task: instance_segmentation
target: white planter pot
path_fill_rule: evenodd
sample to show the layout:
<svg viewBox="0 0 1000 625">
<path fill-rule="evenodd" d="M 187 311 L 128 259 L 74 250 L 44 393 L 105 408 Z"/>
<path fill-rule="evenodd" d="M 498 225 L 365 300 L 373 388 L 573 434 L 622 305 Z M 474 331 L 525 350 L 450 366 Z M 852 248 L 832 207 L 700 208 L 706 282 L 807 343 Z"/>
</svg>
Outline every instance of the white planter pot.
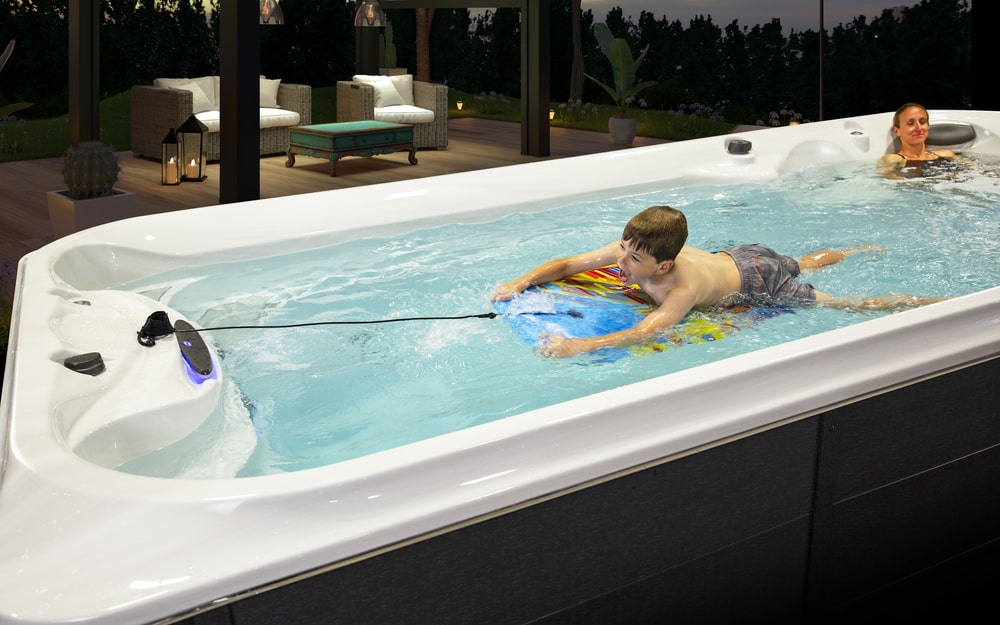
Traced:
<svg viewBox="0 0 1000 625">
<path fill-rule="evenodd" d="M 616 145 L 631 145 L 636 135 L 637 127 L 637 119 L 632 117 L 619 117 L 613 116 L 609 118 L 608 125 L 612 143 Z"/>
<path fill-rule="evenodd" d="M 76 200 L 66 195 L 66 191 L 47 191 L 47 199 L 51 226 L 54 237 L 59 238 L 75 232 L 99 225 L 136 216 L 134 193 L 115 188 L 112 195 L 102 197 Z"/>
</svg>

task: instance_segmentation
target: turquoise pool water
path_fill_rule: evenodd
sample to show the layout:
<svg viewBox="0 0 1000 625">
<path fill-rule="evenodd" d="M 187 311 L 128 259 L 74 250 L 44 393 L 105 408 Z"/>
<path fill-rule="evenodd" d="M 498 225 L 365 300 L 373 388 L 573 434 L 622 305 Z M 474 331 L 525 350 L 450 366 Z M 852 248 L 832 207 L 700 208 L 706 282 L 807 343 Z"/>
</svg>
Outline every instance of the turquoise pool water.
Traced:
<svg viewBox="0 0 1000 625">
<path fill-rule="evenodd" d="M 473 315 L 491 311 L 490 296 L 495 286 L 548 259 L 590 249 L 618 239 L 627 219 L 650 204 L 671 204 L 688 215 L 691 245 L 712 250 L 740 243 L 761 243 L 793 257 L 818 249 L 874 245 L 885 251 L 856 254 L 805 279 L 827 293 L 859 296 L 904 293 L 932 296 L 957 296 L 1000 285 L 1000 180 L 985 171 L 920 180 L 887 181 L 874 176 L 869 163 L 819 167 L 789 175 L 774 183 L 680 188 L 510 215 L 487 223 L 457 224 L 424 229 L 396 237 L 360 239 L 327 248 L 245 262 L 192 267 L 148 277 L 121 288 L 157 298 L 202 327 L 378 320 L 395 318 Z M 227 401 L 198 431 L 179 443 L 121 468 L 129 472 L 174 477 L 231 477 L 303 470 L 368 454 L 863 321 L 872 315 L 806 306 L 723 340 L 607 362 L 593 355 L 563 360 L 543 359 L 514 337 L 503 319 L 428 320 L 364 325 L 326 325 L 302 328 L 222 330 L 203 334 L 219 353 L 227 378 Z"/>
</svg>

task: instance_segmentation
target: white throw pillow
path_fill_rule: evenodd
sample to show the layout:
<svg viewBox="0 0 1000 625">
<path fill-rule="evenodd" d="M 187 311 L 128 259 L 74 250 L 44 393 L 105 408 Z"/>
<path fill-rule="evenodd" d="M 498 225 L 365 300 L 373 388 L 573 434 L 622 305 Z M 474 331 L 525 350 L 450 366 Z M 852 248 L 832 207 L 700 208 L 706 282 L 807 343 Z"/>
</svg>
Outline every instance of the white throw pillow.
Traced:
<svg viewBox="0 0 1000 625">
<path fill-rule="evenodd" d="M 371 85 L 374 89 L 374 107 L 383 107 L 401 105 L 405 103 L 403 98 L 397 90 L 388 76 L 374 75 L 356 75 L 352 78 L 355 82 L 359 82 Z"/>
<path fill-rule="evenodd" d="M 211 76 L 192 79 L 186 78 L 177 79 L 159 78 L 154 81 L 154 86 L 161 88 L 168 88 L 178 90 L 186 90 L 192 92 L 193 100 L 193 113 L 195 114 L 216 109 L 214 84 Z"/>
<path fill-rule="evenodd" d="M 169 87 L 175 90 L 186 90 L 191 92 L 193 97 L 193 113 L 195 114 L 211 110 L 212 107 L 207 95 L 201 87 L 194 82 Z"/>
<path fill-rule="evenodd" d="M 262 108 L 280 108 L 277 102 L 277 95 L 281 79 L 268 79 L 260 77 L 260 97 L 259 106 Z"/>
<path fill-rule="evenodd" d="M 390 80 L 403 100 L 403 104 L 410 105 L 414 105 L 413 90 L 413 78 L 412 74 L 404 74 L 389 76 Z"/>
</svg>

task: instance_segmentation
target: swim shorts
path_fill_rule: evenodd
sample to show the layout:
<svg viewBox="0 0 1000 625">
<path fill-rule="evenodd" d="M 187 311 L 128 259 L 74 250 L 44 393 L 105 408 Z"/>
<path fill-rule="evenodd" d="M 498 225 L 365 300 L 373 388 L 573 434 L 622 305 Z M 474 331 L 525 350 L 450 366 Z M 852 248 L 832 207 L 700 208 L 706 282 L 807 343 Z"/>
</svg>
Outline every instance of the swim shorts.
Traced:
<svg viewBox="0 0 1000 625">
<path fill-rule="evenodd" d="M 741 277 L 741 293 L 749 295 L 759 295 L 766 294 L 779 299 L 792 298 L 804 300 L 816 300 L 815 289 L 812 285 L 799 282 L 795 279 L 801 271 L 797 261 L 790 257 L 779 254 L 772 249 L 758 245 L 741 245 L 721 250 L 721 251 L 732 257 L 736 264 Z"/>
</svg>

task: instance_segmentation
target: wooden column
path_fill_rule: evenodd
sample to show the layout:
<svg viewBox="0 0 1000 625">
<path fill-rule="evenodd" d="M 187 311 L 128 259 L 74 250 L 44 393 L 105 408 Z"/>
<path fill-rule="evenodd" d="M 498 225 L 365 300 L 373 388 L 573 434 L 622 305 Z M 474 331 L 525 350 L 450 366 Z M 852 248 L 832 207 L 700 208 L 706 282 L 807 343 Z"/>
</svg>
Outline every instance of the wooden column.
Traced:
<svg viewBox="0 0 1000 625">
<path fill-rule="evenodd" d="M 525 0 L 522 6 L 521 35 L 521 110 L 522 154 L 533 156 L 550 156 L 549 118 L 548 113 L 550 106 L 550 0 Z"/>
<path fill-rule="evenodd" d="M 99 0 L 70 0 L 69 7 L 69 145 L 75 145 L 81 142 L 100 140 L 100 92 L 99 79 L 100 57 L 99 48 L 100 4 Z"/>
<path fill-rule="evenodd" d="M 260 199 L 259 110 L 260 39 L 258 4 L 233 0 L 221 0 L 220 15 L 220 88 L 221 92 L 220 113 L 220 204 Z"/>
</svg>

